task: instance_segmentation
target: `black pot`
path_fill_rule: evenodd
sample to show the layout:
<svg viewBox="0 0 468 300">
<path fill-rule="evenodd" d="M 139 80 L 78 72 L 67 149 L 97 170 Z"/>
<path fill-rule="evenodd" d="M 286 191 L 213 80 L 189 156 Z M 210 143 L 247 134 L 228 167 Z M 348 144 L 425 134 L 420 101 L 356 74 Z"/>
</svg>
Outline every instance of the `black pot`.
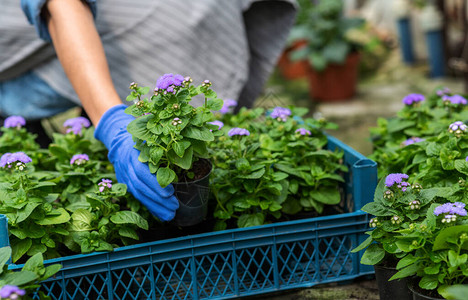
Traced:
<svg viewBox="0 0 468 300">
<path fill-rule="evenodd" d="M 424 292 L 425 290 L 421 289 L 417 284 L 418 280 L 413 280 L 409 282 L 408 287 L 412 293 L 413 296 L 412 300 L 443 300 L 444 298 L 440 296 L 430 296 L 425 294 Z M 428 292 L 430 292 L 432 291 L 426 290 Z"/>
<path fill-rule="evenodd" d="M 208 160 L 204 160 L 208 165 L 209 163 L 210 172 L 202 178 L 191 182 L 185 182 L 173 183 L 174 190 L 174 194 L 179 201 L 179 207 L 174 218 L 171 223 L 177 226 L 185 227 L 195 225 L 203 221 L 207 215 L 208 207 L 208 201 L 210 192 L 209 185 L 209 177 L 211 173 L 212 165 Z"/>
<path fill-rule="evenodd" d="M 397 273 L 397 269 L 393 268 L 376 265 L 374 265 L 375 273 L 379 291 L 380 300 L 411 300 L 413 299 L 411 291 L 408 288 L 408 280 L 409 279 L 405 278 L 397 280 L 388 281 L 392 276 Z"/>
</svg>

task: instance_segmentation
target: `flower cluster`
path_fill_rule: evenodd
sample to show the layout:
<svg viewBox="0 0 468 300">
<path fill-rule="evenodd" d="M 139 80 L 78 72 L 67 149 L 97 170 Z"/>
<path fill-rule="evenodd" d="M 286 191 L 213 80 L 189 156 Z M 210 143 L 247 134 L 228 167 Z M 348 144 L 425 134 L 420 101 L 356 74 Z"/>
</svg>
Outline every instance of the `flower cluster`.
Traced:
<svg viewBox="0 0 468 300">
<path fill-rule="evenodd" d="M 179 119 L 181 118 L 176 117 L 176 119 L 175 117 L 171 123 L 174 127 L 175 126 L 182 124 L 182 120 Z"/>
<path fill-rule="evenodd" d="M 26 163 L 32 162 L 32 159 L 27 155 L 23 152 L 16 152 L 14 153 L 5 153 L 0 159 L 0 167 L 5 168 L 5 167 L 10 168 L 12 167 L 15 162 L 16 164 L 16 168 L 19 170 L 23 170 L 25 166 Z"/>
<path fill-rule="evenodd" d="M 468 103 L 466 99 L 462 96 L 458 95 L 448 96 L 449 95 L 444 95 L 443 98 L 444 104 L 447 105 L 450 103 L 453 104 L 460 104 L 465 105 Z"/>
<path fill-rule="evenodd" d="M 87 118 L 81 117 L 75 117 L 77 118 L 72 118 L 65 121 L 63 124 L 64 127 L 67 128 L 66 133 L 70 133 L 71 132 L 76 135 L 80 135 L 82 132 L 82 128 L 87 128 L 91 125 L 89 120 Z"/>
<path fill-rule="evenodd" d="M 271 111 L 270 117 L 279 121 L 281 121 L 285 122 L 287 119 L 291 114 L 291 110 L 287 108 L 279 107 L 275 107 L 272 112 Z"/>
<path fill-rule="evenodd" d="M 457 137 L 460 137 L 468 128 L 466 124 L 465 124 L 461 121 L 457 121 L 451 124 L 450 125 L 448 130 L 450 133 L 454 133 Z"/>
<path fill-rule="evenodd" d="M 103 193 L 105 189 L 111 189 L 112 187 L 112 180 L 108 179 L 102 179 L 102 181 L 98 183 L 99 188 L 99 192 Z"/>
<path fill-rule="evenodd" d="M 26 122 L 24 118 L 20 116 L 9 116 L 11 117 L 7 117 L 4 122 L 4 127 L 7 128 L 16 128 L 18 129 L 26 125 Z"/>
<path fill-rule="evenodd" d="M 218 111 L 222 114 L 230 113 L 232 107 L 236 107 L 238 103 L 236 100 L 230 99 L 225 99 L 223 105 L 223 107 Z"/>
<path fill-rule="evenodd" d="M 229 129 L 228 135 L 232 137 L 233 136 L 237 135 L 242 136 L 249 136 L 250 134 L 250 133 L 247 129 L 235 127 L 230 130 Z"/>
<path fill-rule="evenodd" d="M 404 104 L 410 106 L 408 105 L 412 105 L 416 103 L 421 102 L 425 100 L 425 96 L 421 94 L 417 94 L 413 93 L 414 94 L 410 94 L 404 97 L 402 101 L 403 103 Z"/>
<path fill-rule="evenodd" d="M 80 165 L 85 164 L 88 160 L 89 162 L 89 156 L 86 154 L 76 154 L 71 158 L 70 163 L 72 165 Z"/>
<path fill-rule="evenodd" d="M 387 187 L 391 187 L 395 185 L 396 184 L 398 188 L 405 192 L 410 183 L 403 181 L 403 179 L 407 179 L 409 177 L 407 174 L 399 173 L 392 173 L 387 176 L 385 180 L 385 184 Z"/>
<path fill-rule="evenodd" d="M 216 121 L 209 122 L 207 123 L 218 126 L 218 130 L 221 130 L 223 128 L 224 124 L 224 123 L 218 120 L 214 120 Z"/>
<path fill-rule="evenodd" d="M 437 90 L 436 93 L 439 97 L 441 97 L 445 95 L 449 95 L 451 92 L 451 90 L 449 88 L 445 87 L 444 88 Z"/>
<path fill-rule="evenodd" d="M 18 286 L 10 285 L 5 285 L 1 287 L 0 292 L 0 299 L 9 299 L 14 300 L 19 299 L 20 296 L 24 296 L 26 293 L 26 291 L 22 289 L 21 290 Z"/>
<path fill-rule="evenodd" d="M 176 93 L 176 89 L 174 88 L 182 86 L 183 82 L 184 82 L 184 78 L 182 75 L 169 73 L 170 74 L 165 74 L 158 79 L 156 84 L 155 93 L 159 92 L 159 90 L 164 90 L 164 94 L 171 93 Z"/>
<path fill-rule="evenodd" d="M 453 203 L 449 202 L 439 206 L 434 209 L 434 215 L 438 216 L 442 214 L 446 214 L 463 216 L 467 216 L 467 212 L 465 208 L 465 204 L 461 202 L 457 202 Z"/>
<path fill-rule="evenodd" d="M 304 135 L 311 135 L 311 132 L 308 130 L 304 128 L 300 128 L 295 131 L 297 134 Z"/>
<path fill-rule="evenodd" d="M 402 218 L 396 215 L 391 218 L 391 223 L 395 225 L 397 225 L 401 224 L 402 220 Z"/>
<path fill-rule="evenodd" d="M 411 210 L 415 210 L 420 208 L 420 203 L 421 205 L 420 201 L 416 200 L 412 200 L 414 201 L 410 201 L 408 204 L 408 205 Z"/>
<path fill-rule="evenodd" d="M 412 137 L 406 140 L 402 143 L 405 147 L 406 146 L 416 143 L 421 142 L 426 140 L 424 139 L 422 139 L 418 137 Z"/>
<path fill-rule="evenodd" d="M 372 218 L 369 222 L 369 226 L 372 228 L 374 228 L 378 226 L 379 224 L 380 226 L 380 223 L 378 219 L 379 218 Z"/>
</svg>

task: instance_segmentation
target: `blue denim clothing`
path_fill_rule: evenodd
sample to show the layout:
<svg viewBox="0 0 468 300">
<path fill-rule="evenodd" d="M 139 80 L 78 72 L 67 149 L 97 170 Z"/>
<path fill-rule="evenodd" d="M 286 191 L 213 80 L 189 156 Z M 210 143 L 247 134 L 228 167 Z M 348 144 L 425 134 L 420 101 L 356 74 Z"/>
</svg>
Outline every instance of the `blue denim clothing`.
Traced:
<svg viewBox="0 0 468 300">
<path fill-rule="evenodd" d="M 41 17 L 41 13 L 43 6 L 47 0 L 21 0 L 21 7 L 27 17 L 30 24 L 34 25 L 35 28 L 40 38 L 46 41 L 50 42 L 51 38 L 45 20 Z M 97 10 L 96 7 L 96 0 L 85 0 L 89 5 L 95 19 Z"/>
<path fill-rule="evenodd" d="M 50 117 L 76 106 L 76 103 L 62 96 L 56 92 L 44 81 L 32 72 L 28 72 L 11 80 L 4 81 L 0 81 L 0 115 L 4 117 L 14 115 L 19 115 L 29 120 L 35 120 Z"/>
</svg>

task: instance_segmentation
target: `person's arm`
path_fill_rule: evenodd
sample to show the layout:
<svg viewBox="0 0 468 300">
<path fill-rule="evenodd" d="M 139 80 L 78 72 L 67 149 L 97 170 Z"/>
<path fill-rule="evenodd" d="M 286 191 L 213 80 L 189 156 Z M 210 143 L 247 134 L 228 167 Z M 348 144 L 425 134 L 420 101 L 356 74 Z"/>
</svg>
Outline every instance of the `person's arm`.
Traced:
<svg viewBox="0 0 468 300">
<path fill-rule="evenodd" d="M 48 21 L 48 29 L 58 57 L 85 110 L 93 123 L 96 126 L 104 113 L 110 108 L 122 103 L 114 87 L 110 74 L 103 46 L 94 23 L 93 16 L 87 4 L 79 0 L 48 0 L 45 8 Z"/>
</svg>

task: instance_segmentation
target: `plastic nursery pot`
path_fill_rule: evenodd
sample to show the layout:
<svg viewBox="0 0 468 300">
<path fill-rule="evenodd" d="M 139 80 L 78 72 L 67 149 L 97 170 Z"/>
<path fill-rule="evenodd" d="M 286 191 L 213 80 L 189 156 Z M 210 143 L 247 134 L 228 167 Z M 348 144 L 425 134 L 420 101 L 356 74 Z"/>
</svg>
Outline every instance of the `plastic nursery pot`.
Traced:
<svg viewBox="0 0 468 300">
<path fill-rule="evenodd" d="M 411 300 L 413 299 L 411 291 L 408 288 L 408 279 L 404 278 L 399 280 L 388 281 L 398 271 L 394 268 L 392 268 L 378 265 L 374 265 L 375 273 L 379 291 L 380 300 Z"/>
<path fill-rule="evenodd" d="M 209 186 L 209 179 L 212 169 L 212 165 L 209 160 L 201 159 L 202 162 L 209 168 L 209 172 L 204 177 L 194 181 L 173 183 L 174 190 L 174 194 L 179 201 L 179 207 L 174 218 L 171 223 L 177 226 L 185 227 L 195 225 L 201 222 L 205 219 L 208 210 Z"/>
<path fill-rule="evenodd" d="M 277 65 L 280 72 L 283 77 L 288 80 L 292 80 L 301 78 L 305 78 L 308 76 L 309 68 L 309 64 L 307 60 L 292 61 L 289 57 L 290 53 L 294 50 L 298 49 L 305 46 L 307 42 L 303 40 L 294 42 L 291 46 L 284 50 L 279 60 Z"/>
<path fill-rule="evenodd" d="M 346 100 L 352 97 L 356 93 L 356 89 L 358 77 L 359 57 L 359 53 L 351 53 L 347 58 L 343 65 L 332 64 L 328 65 L 326 69 L 321 72 L 318 72 L 311 68 L 309 70 L 309 95 L 311 99 L 316 99 L 322 102 L 327 102 L 331 101 L 336 102 Z"/>
<path fill-rule="evenodd" d="M 418 280 L 410 280 L 408 283 L 408 287 L 412 293 L 413 297 L 412 299 L 415 300 L 441 300 L 445 299 L 438 294 L 436 290 L 427 290 L 421 289 L 418 285 L 419 277 Z"/>
</svg>

